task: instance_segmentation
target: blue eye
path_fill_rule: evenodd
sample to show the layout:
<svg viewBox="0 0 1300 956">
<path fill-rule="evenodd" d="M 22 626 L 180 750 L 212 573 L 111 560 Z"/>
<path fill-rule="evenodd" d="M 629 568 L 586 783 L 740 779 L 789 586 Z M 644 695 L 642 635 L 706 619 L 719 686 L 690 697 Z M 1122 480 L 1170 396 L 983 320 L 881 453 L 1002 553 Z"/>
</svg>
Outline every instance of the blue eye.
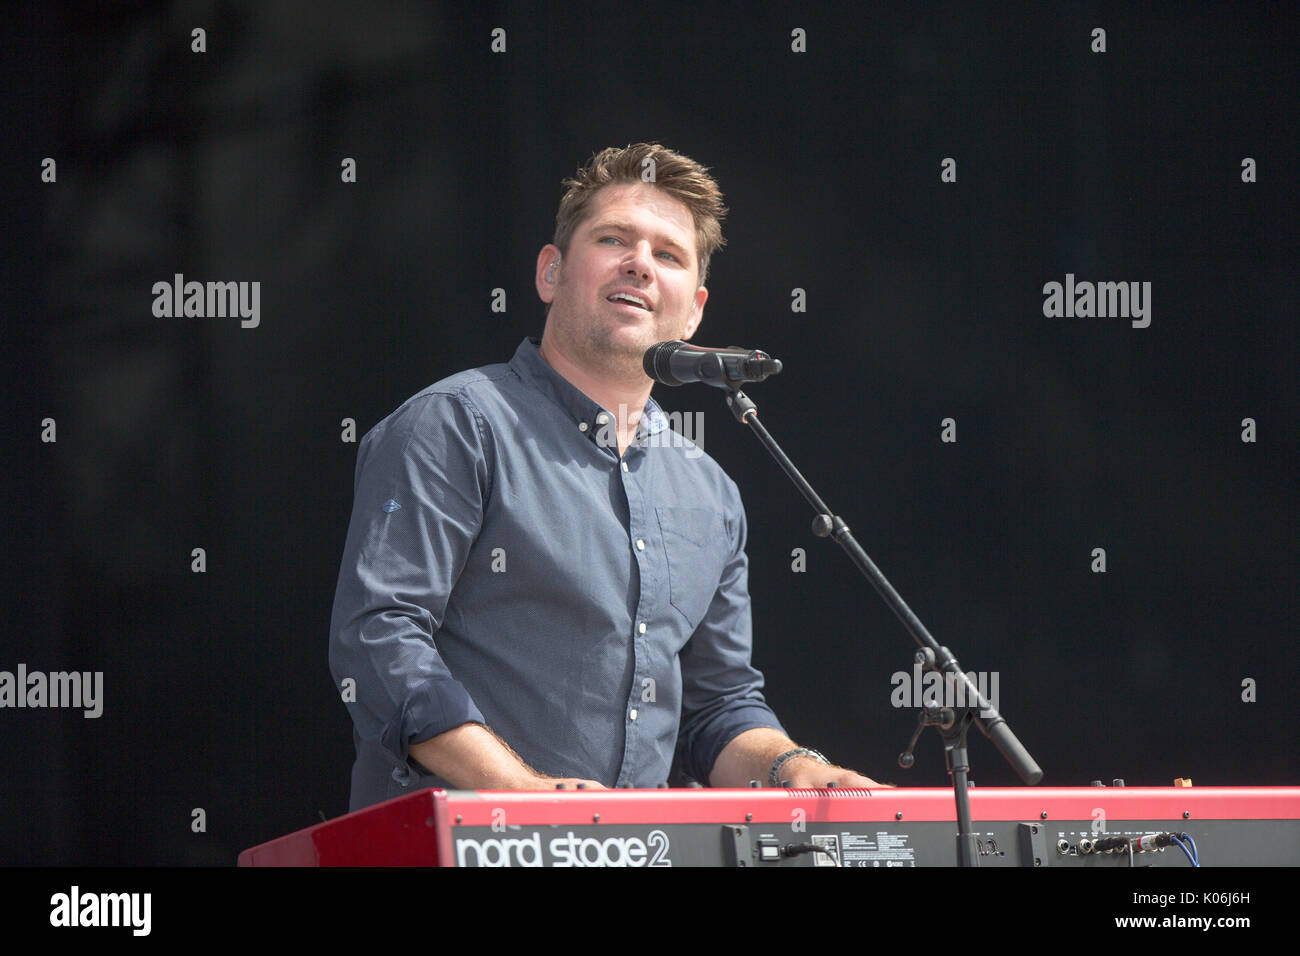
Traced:
<svg viewBox="0 0 1300 956">
<path fill-rule="evenodd" d="M 603 236 L 596 241 L 600 244 L 608 241 L 622 244 L 622 240 L 618 237 L 614 236 Z M 679 264 L 682 263 L 678 256 L 670 252 L 664 251 L 657 254 L 666 257 L 670 260 Z"/>
</svg>

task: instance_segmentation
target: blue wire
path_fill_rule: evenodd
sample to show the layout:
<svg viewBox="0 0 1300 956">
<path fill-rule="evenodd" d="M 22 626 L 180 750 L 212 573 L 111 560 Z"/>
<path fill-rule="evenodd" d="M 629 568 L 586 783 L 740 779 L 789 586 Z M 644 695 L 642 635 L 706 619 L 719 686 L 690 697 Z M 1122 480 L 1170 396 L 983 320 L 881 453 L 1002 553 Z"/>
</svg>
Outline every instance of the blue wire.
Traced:
<svg viewBox="0 0 1300 956">
<path fill-rule="evenodd" d="M 1188 834 L 1182 834 L 1191 846 L 1192 854 L 1196 866 L 1199 867 L 1199 854 L 1193 838 Z"/>
<path fill-rule="evenodd" d="M 1172 838 L 1179 847 L 1184 853 L 1193 867 L 1199 867 L 1199 863 L 1197 857 L 1192 854 L 1184 843 L 1182 837 L 1177 834 L 1171 834 Z M 1190 843 L 1191 838 L 1187 837 Z M 1192 845 L 1194 850 L 1194 842 Z"/>
</svg>

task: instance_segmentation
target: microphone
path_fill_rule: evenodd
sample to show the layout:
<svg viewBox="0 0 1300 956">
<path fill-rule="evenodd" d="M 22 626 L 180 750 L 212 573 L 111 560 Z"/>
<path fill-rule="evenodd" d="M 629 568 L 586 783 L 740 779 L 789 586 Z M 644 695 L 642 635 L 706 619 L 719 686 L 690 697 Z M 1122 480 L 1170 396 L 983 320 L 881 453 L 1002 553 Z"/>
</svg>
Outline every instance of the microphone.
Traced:
<svg viewBox="0 0 1300 956">
<path fill-rule="evenodd" d="M 657 382 L 672 386 L 679 386 L 687 383 L 700 382 L 722 388 L 730 388 L 746 382 L 760 382 L 782 370 L 782 363 L 759 350 L 751 350 L 734 347 L 720 349 L 692 346 L 681 340 L 657 343 L 645 352 L 642 367 L 648 376 Z"/>
</svg>

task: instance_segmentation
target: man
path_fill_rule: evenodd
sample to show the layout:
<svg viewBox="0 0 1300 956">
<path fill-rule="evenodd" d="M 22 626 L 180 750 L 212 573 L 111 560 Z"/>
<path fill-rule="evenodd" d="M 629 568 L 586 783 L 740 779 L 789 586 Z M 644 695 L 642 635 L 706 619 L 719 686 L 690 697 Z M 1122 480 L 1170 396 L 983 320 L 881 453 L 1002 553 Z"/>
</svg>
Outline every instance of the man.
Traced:
<svg viewBox="0 0 1300 956">
<path fill-rule="evenodd" d="M 355 500 L 332 618 L 330 664 L 354 722 L 353 810 L 425 786 L 471 789 L 654 787 L 668 781 L 675 760 L 684 777 L 715 786 L 774 785 L 864 787 L 875 783 L 791 742 L 761 695 L 762 677 L 752 666 L 745 517 L 736 486 L 706 454 L 668 431 L 641 360 L 655 342 L 691 338 L 703 318 L 709 258 L 721 245 L 722 194 L 702 166 L 657 144 L 598 152 L 566 187 L 554 240 L 539 253 L 534 281 L 548 313 L 541 341 L 524 340 L 510 363 L 459 373 L 414 396 L 365 436 L 358 452 Z"/>
</svg>

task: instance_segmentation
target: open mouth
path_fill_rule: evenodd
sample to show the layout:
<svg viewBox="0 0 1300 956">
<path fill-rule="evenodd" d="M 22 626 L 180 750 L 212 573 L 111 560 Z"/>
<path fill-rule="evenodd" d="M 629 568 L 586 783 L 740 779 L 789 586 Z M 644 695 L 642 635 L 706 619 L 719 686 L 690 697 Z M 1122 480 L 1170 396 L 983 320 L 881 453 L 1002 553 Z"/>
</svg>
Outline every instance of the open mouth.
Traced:
<svg viewBox="0 0 1300 956">
<path fill-rule="evenodd" d="M 607 297 L 607 301 L 611 302 L 617 305 L 621 305 L 629 307 L 642 311 L 651 311 L 648 300 L 630 293 L 623 293 L 619 292 Z"/>
</svg>

